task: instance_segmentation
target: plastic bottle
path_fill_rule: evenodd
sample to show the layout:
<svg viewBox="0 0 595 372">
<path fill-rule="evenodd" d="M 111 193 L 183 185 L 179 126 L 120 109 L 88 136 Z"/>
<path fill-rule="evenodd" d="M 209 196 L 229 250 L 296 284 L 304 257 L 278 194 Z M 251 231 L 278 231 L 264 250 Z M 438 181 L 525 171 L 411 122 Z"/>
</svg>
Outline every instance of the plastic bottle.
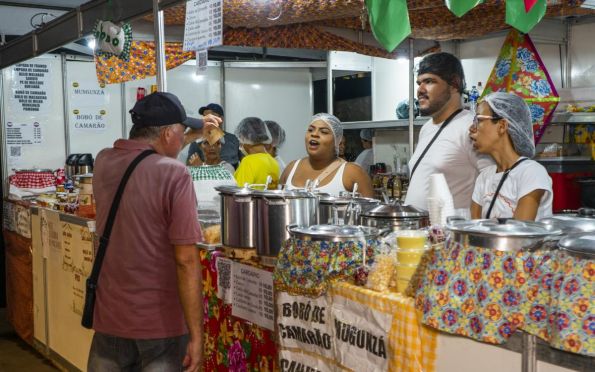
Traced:
<svg viewBox="0 0 595 372">
<path fill-rule="evenodd" d="M 474 105 L 477 101 L 478 100 L 480 95 L 478 90 L 476 86 L 472 86 L 472 88 L 469 93 L 469 102 Z"/>
</svg>

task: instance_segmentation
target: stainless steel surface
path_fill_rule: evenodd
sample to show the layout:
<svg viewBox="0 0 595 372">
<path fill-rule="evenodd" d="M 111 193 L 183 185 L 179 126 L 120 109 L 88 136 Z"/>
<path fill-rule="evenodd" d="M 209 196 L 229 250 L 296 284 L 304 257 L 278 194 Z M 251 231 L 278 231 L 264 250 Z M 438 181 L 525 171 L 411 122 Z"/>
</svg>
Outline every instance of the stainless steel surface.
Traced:
<svg viewBox="0 0 595 372">
<path fill-rule="evenodd" d="M 595 172 L 595 161 L 589 160 L 565 159 L 557 159 L 537 158 L 539 159 L 534 159 L 546 168 L 547 172 L 552 173 L 565 173 L 588 172 Z"/>
<path fill-rule="evenodd" d="M 223 245 L 236 248 L 257 248 L 257 231 L 258 220 L 256 205 L 256 201 L 251 194 L 250 190 L 243 188 L 228 186 L 224 186 L 214 188 L 221 193 L 221 218 L 222 222 L 221 231 Z"/>
<path fill-rule="evenodd" d="M 360 217 L 361 213 L 369 210 L 380 203 L 377 199 L 357 197 L 353 198 L 345 196 L 341 197 L 336 197 L 328 195 L 319 195 L 318 213 L 317 220 L 317 224 L 336 224 L 341 225 L 346 224 L 348 225 L 359 224 Z"/>
<path fill-rule="evenodd" d="M 276 256 L 278 253 L 284 240 L 289 239 L 289 234 L 286 228 L 289 225 L 296 224 L 305 226 L 309 226 L 316 223 L 317 206 L 317 200 L 315 196 L 309 193 L 297 191 L 293 191 L 272 190 L 270 191 L 264 191 L 254 192 L 254 197 L 256 201 L 258 218 L 257 229 L 258 229 L 257 240 L 257 254 L 261 256 Z"/>
<path fill-rule="evenodd" d="M 589 214 L 594 210 L 589 208 L 582 208 L 576 213 L 569 213 L 557 215 L 553 215 L 552 217 L 545 218 L 539 221 L 540 222 L 562 230 L 565 233 L 590 232 L 595 232 L 595 215 Z"/>
<path fill-rule="evenodd" d="M 381 204 L 360 215 L 360 223 L 365 226 L 380 228 L 388 228 L 393 231 L 409 229 L 419 229 L 429 225 L 429 218 L 428 213 L 411 206 L 403 205 L 399 202 L 390 204 Z"/>
<path fill-rule="evenodd" d="M 342 242 L 365 239 L 366 240 L 375 238 L 379 236 L 380 230 L 375 228 L 362 226 L 346 225 L 332 225 L 320 224 L 322 225 L 306 226 L 299 226 L 295 225 L 287 227 L 289 234 L 294 237 L 303 240 L 323 241 Z"/>
<path fill-rule="evenodd" d="M 93 166 L 85 165 L 80 165 L 75 167 L 76 172 L 74 173 L 79 175 L 91 173 L 93 172 Z"/>
<path fill-rule="evenodd" d="M 408 130 L 409 154 L 409 158 L 413 158 L 414 148 L 414 112 L 415 82 L 415 74 L 414 51 L 414 39 L 410 37 L 409 40 L 409 107 Z"/>
<path fill-rule="evenodd" d="M 586 233 L 572 234 L 565 237 L 560 240 L 558 244 L 559 248 L 579 257 L 590 259 L 595 259 L 595 232 Z"/>
<path fill-rule="evenodd" d="M 557 242 L 561 236 L 562 230 L 556 228 L 550 225 L 543 224 L 538 222 L 531 222 L 519 221 L 510 219 L 502 222 L 491 220 L 482 220 L 456 221 L 449 224 L 446 227 L 453 239 L 461 244 L 505 251 L 533 250 L 543 248 L 555 248 Z"/>
<path fill-rule="evenodd" d="M 159 7 L 160 0 L 153 0 L 153 7 L 155 46 L 156 72 L 157 89 L 161 92 L 166 92 L 167 90 L 166 70 L 164 44 L 165 43 L 164 32 L 164 12 Z"/>
<path fill-rule="evenodd" d="M 522 372 L 537 372 L 536 364 L 537 366 L 537 355 L 536 353 L 537 349 L 537 345 L 536 336 L 527 333 L 523 333 L 523 339 L 522 362 Z"/>
</svg>

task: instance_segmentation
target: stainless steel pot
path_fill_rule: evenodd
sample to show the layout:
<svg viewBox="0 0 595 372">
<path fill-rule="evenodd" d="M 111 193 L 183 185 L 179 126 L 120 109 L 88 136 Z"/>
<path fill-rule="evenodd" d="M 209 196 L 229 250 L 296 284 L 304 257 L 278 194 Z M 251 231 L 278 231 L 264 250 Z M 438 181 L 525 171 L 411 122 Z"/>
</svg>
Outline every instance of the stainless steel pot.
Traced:
<svg viewBox="0 0 595 372">
<path fill-rule="evenodd" d="M 321 224 L 323 225 L 303 226 L 298 226 L 296 225 L 288 226 L 287 229 L 291 237 L 302 240 L 320 241 L 337 242 L 344 242 L 362 240 L 377 239 L 380 234 L 380 230 L 375 228 L 362 226 L 344 225 L 331 225 Z"/>
<path fill-rule="evenodd" d="M 261 256 L 277 256 L 283 241 L 289 238 L 289 234 L 286 229 L 286 226 L 294 224 L 305 226 L 316 224 L 317 206 L 316 197 L 311 193 L 300 191 L 270 190 L 252 192 L 256 201 L 258 217 L 258 224 L 257 254 Z"/>
<path fill-rule="evenodd" d="M 346 225 L 359 225 L 361 213 L 369 210 L 379 204 L 379 200 L 370 198 L 359 197 L 341 196 L 337 197 L 326 194 L 317 195 L 319 196 L 317 224 L 323 224 Z"/>
<path fill-rule="evenodd" d="M 221 228 L 222 240 L 223 245 L 236 248 L 256 248 L 258 243 L 258 232 L 257 228 L 258 224 L 258 219 L 256 201 L 253 196 L 253 190 L 246 188 L 241 188 L 233 186 L 219 186 L 214 188 L 221 193 L 221 216 L 222 224 Z"/>
<path fill-rule="evenodd" d="M 448 224 L 446 228 L 450 233 L 451 238 L 460 243 L 466 245 L 503 251 L 535 250 L 541 248 L 556 248 L 557 243 L 561 236 L 562 230 L 556 228 L 539 222 L 528 222 L 509 219 L 500 221 L 483 219 L 485 220 L 454 221 Z"/>
<path fill-rule="evenodd" d="M 382 204 L 362 213 L 360 219 L 360 223 L 365 226 L 381 228 L 388 228 L 393 231 L 415 229 L 419 229 L 429 225 L 429 217 L 428 212 L 418 209 L 412 206 L 402 205 L 399 201 L 392 204 Z"/>
<path fill-rule="evenodd" d="M 575 213 L 565 213 L 542 219 L 539 222 L 552 226 L 552 228 L 559 228 L 566 234 L 584 232 L 595 232 L 595 209 L 589 208 L 581 208 Z"/>
<path fill-rule="evenodd" d="M 591 232 L 592 233 L 588 233 L 572 234 L 567 236 L 560 240 L 558 245 L 561 250 L 564 250 L 575 256 L 588 259 L 593 260 L 595 259 L 595 233 Z"/>
</svg>

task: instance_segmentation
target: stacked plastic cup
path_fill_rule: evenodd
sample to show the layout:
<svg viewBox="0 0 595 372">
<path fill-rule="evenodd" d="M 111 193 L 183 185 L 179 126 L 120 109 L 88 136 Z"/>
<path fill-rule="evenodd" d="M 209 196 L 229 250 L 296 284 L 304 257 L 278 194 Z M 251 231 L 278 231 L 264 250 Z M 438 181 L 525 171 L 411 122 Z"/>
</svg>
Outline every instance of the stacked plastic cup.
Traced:
<svg viewBox="0 0 595 372">
<path fill-rule="evenodd" d="M 430 219 L 430 223 L 433 225 L 442 225 L 446 224 L 446 217 L 455 215 L 454 202 L 446 180 L 444 174 L 440 173 L 436 173 L 431 175 L 429 179 L 429 186 L 427 202 L 428 202 L 428 208 Z"/>
<path fill-rule="evenodd" d="M 404 230 L 396 232 L 397 250 L 397 263 L 396 267 L 397 285 L 397 291 L 403 293 L 407 287 L 419 264 L 427 248 L 426 244 L 427 238 L 427 232 L 420 230 Z"/>
</svg>

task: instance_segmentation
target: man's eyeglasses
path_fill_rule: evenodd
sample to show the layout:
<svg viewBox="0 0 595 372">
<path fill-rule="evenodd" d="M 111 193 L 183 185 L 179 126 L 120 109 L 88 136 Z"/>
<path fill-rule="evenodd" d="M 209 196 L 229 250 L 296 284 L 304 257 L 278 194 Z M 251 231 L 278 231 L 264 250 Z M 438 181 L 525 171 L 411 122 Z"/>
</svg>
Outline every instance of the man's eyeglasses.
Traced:
<svg viewBox="0 0 595 372">
<path fill-rule="evenodd" d="M 480 122 L 484 120 L 498 120 L 502 118 L 497 116 L 479 115 L 474 115 L 472 126 L 473 129 L 477 129 L 479 122 Z"/>
</svg>

